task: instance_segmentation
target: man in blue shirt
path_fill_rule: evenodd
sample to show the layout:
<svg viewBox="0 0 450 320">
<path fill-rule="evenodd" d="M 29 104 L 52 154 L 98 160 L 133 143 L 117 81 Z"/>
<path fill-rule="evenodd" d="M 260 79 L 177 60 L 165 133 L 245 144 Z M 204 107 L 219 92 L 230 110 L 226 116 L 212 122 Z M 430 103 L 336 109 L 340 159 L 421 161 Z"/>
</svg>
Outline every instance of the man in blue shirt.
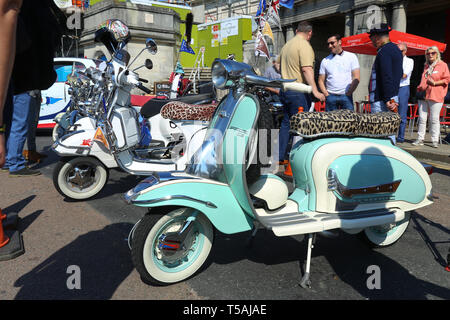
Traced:
<svg viewBox="0 0 450 320">
<path fill-rule="evenodd" d="M 369 30 L 369 36 L 373 44 L 377 49 L 377 55 L 373 65 L 369 86 L 369 99 L 371 103 L 371 113 L 386 111 L 390 111 L 397 112 L 398 102 L 398 96 L 400 83 L 403 73 L 402 69 L 403 61 L 403 57 L 401 51 L 394 43 L 390 42 L 389 33 L 391 29 L 387 24 L 381 24 Z"/>
</svg>

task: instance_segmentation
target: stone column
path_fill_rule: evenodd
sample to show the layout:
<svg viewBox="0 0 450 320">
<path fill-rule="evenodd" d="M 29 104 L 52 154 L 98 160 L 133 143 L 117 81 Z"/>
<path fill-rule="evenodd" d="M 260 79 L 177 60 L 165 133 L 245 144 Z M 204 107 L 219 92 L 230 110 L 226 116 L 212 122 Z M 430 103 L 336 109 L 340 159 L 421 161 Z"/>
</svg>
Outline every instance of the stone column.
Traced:
<svg viewBox="0 0 450 320">
<path fill-rule="evenodd" d="M 353 12 L 346 12 L 345 15 L 345 26 L 344 37 L 349 37 L 347 36 L 353 35 L 353 29 L 354 21 L 353 23 L 354 18 L 353 16 Z"/>
<path fill-rule="evenodd" d="M 295 32 L 293 27 L 292 25 L 288 25 L 286 28 L 287 32 L 286 30 L 286 42 L 293 38 L 295 36 Z"/>
<path fill-rule="evenodd" d="M 391 25 L 392 29 L 397 30 L 402 32 L 406 32 L 407 22 L 405 5 L 404 1 L 400 1 L 400 2 L 394 4 L 392 10 L 392 14 Z"/>
<path fill-rule="evenodd" d="M 371 69 L 375 58 L 375 56 L 373 56 L 362 54 L 358 54 L 358 59 L 360 66 L 360 82 L 358 86 L 353 95 L 353 98 L 355 102 L 364 100 L 368 93 L 368 86 L 371 73 Z M 373 12 L 368 12 L 368 8 L 355 9 L 354 13 L 353 34 L 359 34 L 363 33 L 368 32 L 367 22 L 373 14 Z M 385 12 L 384 8 L 381 8 L 381 22 L 385 22 L 387 21 Z"/>
<path fill-rule="evenodd" d="M 285 43 L 284 38 L 284 36 L 282 30 L 277 27 L 272 30 L 273 31 L 274 39 L 274 55 L 278 55 L 278 54 Z"/>
</svg>

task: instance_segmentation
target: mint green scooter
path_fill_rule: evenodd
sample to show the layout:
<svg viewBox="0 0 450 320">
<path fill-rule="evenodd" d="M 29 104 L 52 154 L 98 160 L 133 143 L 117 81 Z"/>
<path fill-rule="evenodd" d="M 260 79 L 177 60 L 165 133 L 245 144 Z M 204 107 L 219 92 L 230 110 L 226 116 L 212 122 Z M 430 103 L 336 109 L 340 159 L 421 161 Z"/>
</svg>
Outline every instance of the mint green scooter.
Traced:
<svg viewBox="0 0 450 320">
<path fill-rule="evenodd" d="M 212 67 L 212 76 L 215 87 L 230 90 L 220 103 L 210 123 L 202 147 L 195 153 L 185 171 L 161 172 L 147 178 L 123 196 L 128 203 L 152 209 L 132 228 L 129 238 L 133 263 L 144 281 L 151 284 L 169 284 L 185 280 L 195 274 L 205 262 L 213 244 L 215 228 L 226 235 L 252 230 L 254 236 L 259 225 L 271 230 L 276 236 L 307 235 L 308 248 L 305 272 L 300 283 L 303 287 L 310 287 L 310 265 L 314 234 L 328 230 L 340 229 L 352 234 L 361 233 L 372 246 L 390 246 L 404 234 L 409 222 L 409 211 L 431 204 L 432 196 L 429 168 L 425 167 L 409 154 L 394 146 L 389 139 L 352 136 L 322 136 L 320 132 L 314 137 L 305 137 L 294 144 L 290 154 L 294 188 L 292 193 L 283 179 L 273 174 L 259 174 L 266 161 L 263 156 L 267 136 L 262 119 L 264 112 L 252 90 L 256 87 L 282 87 L 286 90 L 310 91 L 311 87 L 285 80 L 270 80 L 256 75 L 249 65 L 229 60 L 216 60 Z"/>
</svg>

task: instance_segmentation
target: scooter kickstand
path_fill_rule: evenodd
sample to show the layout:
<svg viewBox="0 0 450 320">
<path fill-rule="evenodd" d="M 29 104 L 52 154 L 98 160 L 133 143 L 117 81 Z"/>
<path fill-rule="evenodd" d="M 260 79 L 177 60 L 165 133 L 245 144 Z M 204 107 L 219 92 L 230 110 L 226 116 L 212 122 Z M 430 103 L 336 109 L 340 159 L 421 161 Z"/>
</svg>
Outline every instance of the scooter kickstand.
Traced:
<svg viewBox="0 0 450 320">
<path fill-rule="evenodd" d="M 305 271 L 305 273 L 302 278 L 300 284 L 301 287 L 306 289 L 307 288 L 311 288 L 310 272 L 310 268 L 312 249 L 314 248 L 315 238 L 315 234 L 308 234 L 307 256 L 306 266 Z"/>
<path fill-rule="evenodd" d="M 247 240 L 247 244 L 246 244 L 249 249 L 253 244 L 253 241 L 255 237 L 258 230 L 258 222 L 256 221 L 254 221 L 251 235 L 250 236 Z"/>
</svg>

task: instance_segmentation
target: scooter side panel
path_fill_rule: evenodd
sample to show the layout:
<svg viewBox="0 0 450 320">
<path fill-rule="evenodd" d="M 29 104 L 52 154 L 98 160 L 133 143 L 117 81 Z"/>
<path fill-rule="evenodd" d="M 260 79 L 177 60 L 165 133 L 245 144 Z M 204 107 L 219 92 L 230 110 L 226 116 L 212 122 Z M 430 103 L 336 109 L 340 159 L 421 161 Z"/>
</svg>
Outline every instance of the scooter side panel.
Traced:
<svg viewBox="0 0 450 320">
<path fill-rule="evenodd" d="M 229 234 L 247 231 L 251 229 L 253 225 L 251 220 L 242 209 L 233 194 L 232 190 L 228 185 L 208 180 L 181 180 L 169 181 L 157 184 L 148 191 L 138 196 L 133 202 L 136 206 L 148 207 L 171 206 L 181 206 L 194 208 L 205 214 L 214 226 L 221 232 Z"/>
<path fill-rule="evenodd" d="M 296 186 L 300 187 L 302 181 L 310 181 L 307 191 L 309 195 L 309 210 L 323 212 L 351 212 L 369 210 L 390 207 L 397 207 L 404 211 L 410 211 L 433 203 L 427 197 L 431 192 L 431 183 L 428 175 L 421 164 L 410 154 L 392 145 L 388 139 L 353 138 L 325 138 L 302 144 L 297 144 L 291 153 L 291 164 L 294 174 Z M 356 172 L 352 177 L 351 187 L 367 187 L 377 185 L 377 183 L 389 183 L 399 178 L 403 181 L 397 192 L 390 194 L 377 194 L 365 197 L 359 196 L 346 202 L 339 198 L 334 191 L 328 189 L 328 172 L 329 168 L 334 168 L 338 178 L 344 180 L 344 184 L 349 182 L 351 172 Z M 344 166 L 348 166 L 345 172 L 340 172 Z M 340 157 L 347 157 L 336 162 Z M 350 160 L 349 164 L 344 160 Z M 359 197 L 359 201 L 355 201 Z"/>
<path fill-rule="evenodd" d="M 419 175 L 404 163 L 394 158 L 374 155 L 348 155 L 339 157 L 328 167 L 333 169 L 338 173 L 339 181 L 344 185 L 350 188 L 361 188 L 375 185 L 379 185 L 399 180 L 402 180 L 394 195 L 388 197 L 390 200 L 397 199 L 415 204 L 419 203 L 423 200 L 426 191 L 424 182 Z M 356 195 L 350 199 L 341 196 L 335 191 L 335 195 L 342 201 L 351 203 L 364 201 L 373 198 L 379 198 L 379 195 Z"/>
</svg>

